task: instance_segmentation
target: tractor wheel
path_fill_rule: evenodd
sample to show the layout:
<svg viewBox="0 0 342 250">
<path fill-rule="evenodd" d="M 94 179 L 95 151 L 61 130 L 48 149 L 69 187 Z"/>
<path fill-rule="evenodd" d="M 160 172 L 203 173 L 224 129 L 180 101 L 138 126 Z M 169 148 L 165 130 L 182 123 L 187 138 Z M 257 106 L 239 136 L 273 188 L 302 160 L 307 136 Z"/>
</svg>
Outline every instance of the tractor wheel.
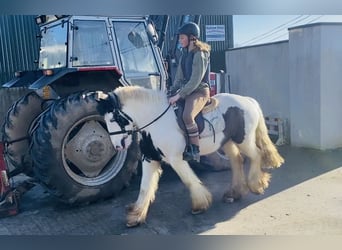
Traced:
<svg viewBox="0 0 342 250">
<path fill-rule="evenodd" d="M 104 119 L 97 111 L 97 104 L 93 93 L 82 94 L 78 93 L 59 100 L 52 104 L 49 109 L 40 116 L 37 126 L 33 129 L 32 133 L 31 154 L 33 161 L 35 176 L 51 194 L 67 204 L 81 204 L 88 203 L 112 197 L 118 194 L 130 182 L 132 175 L 136 170 L 139 157 L 139 150 L 136 134 L 130 148 L 125 151 L 116 151 L 111 143 Z"/>
<path fill-rule="evenodd" d="M 18 173 L 22 172 L 30 176 L 33 174 L 32 169 L 32 161 L 29 152 L 29 130 L 34 121 L 42 111 L 42 106 L 43 100 L 34 92 L 29 92 L 14 103 L 9 109 L 5 118 L 2 129 L 2 141 L 5 142 L 5 157 L 8 164 L 10 173 Z"/>
</svg>

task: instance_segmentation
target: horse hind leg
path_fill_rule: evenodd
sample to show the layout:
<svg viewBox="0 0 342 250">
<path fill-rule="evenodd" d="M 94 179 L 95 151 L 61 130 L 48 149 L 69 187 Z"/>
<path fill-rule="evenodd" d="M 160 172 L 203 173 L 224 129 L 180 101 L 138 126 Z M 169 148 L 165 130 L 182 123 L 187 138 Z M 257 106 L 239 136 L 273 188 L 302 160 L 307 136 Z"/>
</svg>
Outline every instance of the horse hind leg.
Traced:
<svg viewBox="0 0 342 250">
<path fill-rule="evenodd" d="M 136 202 L 131 204 L 126 207 L 127 216 L 126 219 L 127 220 L 126 227 L 132 227 L 137 226 L 142 223 L 145 222 L 148 211 L 150 204 L 154 201 L 156 192 L 158 188 L 158 184 L 160 177 L 162 173 L 162 170 L 160 166 L 160 162 L 156 161 L 152 161 L 150 162 L 144 161 L 142 167 L 142 177 L 141 181 L 139 194 L 138 198 Z"/>
<path fill-rule="evenodd" d="M 240 153 L 240 151 L 236 144 L 232 141 L 230 139 L 222 148 L 224 152 L 229 158 L 231 164 L 232 170 L 232 179 L 231 186 L 228 190 L 223 196 L 223 201 L 229 203 L 230 203 L 241 198 L 242 196 L 246 195 L 249 191 L 246 181 L 246 180 L 243 167 L 243 159 Z"/>
<path fill-rule="evenodd" d="M 244 142 L 240 147 L 242 148 L 243 152 L 250 160 L 250 168 L 248 174 L 248 186 L 251 192 L 255 193 L 256 194 L 263 194 L 265 189 L 269 186 L 270 178 L 271 180 L 271 175 L 268 173 L 263 171 L 261 167 L 262 163 L 262 153 L 260 149 L 252 141 L 250 141 Z"/>
</svg>

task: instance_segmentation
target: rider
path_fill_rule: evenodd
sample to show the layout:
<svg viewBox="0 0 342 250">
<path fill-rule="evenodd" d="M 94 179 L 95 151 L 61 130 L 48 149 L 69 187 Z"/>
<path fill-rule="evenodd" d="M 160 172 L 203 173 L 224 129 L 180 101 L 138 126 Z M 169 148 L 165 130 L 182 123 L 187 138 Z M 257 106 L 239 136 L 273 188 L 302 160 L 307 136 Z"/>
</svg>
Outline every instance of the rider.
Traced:
<svg viewBox="0 0 342 250">
<path fill-rule="evenodd" d="M 200 31 L 199 27 L 196 23 L 190 22 L 183 25 L 178 31 L 180 44 L 182 48 L 182 53 L 176 73 L 174 82 L 172 87 L 172 91 L 179 90 L 177 94 L 169 98 L 169 104 L 175 104 L 178 100 L 183 99 L 185 102 L 183 118 L 188 135 L 188 144 L 183 154 L 183 159 L 187 161 L 195 161 L 199 162 L 200 158 L 199 149 L 199 133 L 195 118 L 198 113 L 202 110 L 210 98 L 210 92 L 208 80 L 209 69 L 208 69 L 210 54 L 210 45 L 199 40 Z"/>
</svg>

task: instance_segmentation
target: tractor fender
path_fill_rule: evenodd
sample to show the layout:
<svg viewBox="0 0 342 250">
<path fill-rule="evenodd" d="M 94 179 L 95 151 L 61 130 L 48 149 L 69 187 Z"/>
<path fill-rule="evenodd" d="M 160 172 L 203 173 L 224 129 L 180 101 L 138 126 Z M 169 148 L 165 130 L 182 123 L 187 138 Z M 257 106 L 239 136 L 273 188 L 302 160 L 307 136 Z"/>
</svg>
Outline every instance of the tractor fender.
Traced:
<svg viewBox="0 0 342 250">
<path fill-rule="evenodd" d="M 48 85 L 59 79 L 65 75 L 72 72 L 76 72 L 77 70 L 77 68 L 63 68 L 59 69 L 56 69 L 50 70 L 54 73 L 51 75 L 43 74 L 43 75 L 29 86 L 29 89 L 31 89 L 35 90 L 43 88 L 43 87 Z M 44 73 L 44 70 L 43 71 Z"/>
<path fill-rule="evenodd" d="M 43 74 L 42 71 L 38 71 L 34 70 L 36 71 L 24 71 L 16 72 L 16 76 L 8 82 L 7 82 L 1 86 L 5 88 L 22 87 L 26 87 L 28 86 L 39 79 Z"/>
</svg>

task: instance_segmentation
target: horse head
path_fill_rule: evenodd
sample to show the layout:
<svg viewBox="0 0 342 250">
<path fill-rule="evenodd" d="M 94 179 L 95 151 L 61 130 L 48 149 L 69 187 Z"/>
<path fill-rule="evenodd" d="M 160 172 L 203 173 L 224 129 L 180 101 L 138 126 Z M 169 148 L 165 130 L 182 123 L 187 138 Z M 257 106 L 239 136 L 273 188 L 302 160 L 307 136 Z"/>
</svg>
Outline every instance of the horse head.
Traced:
<svg viewBox="0 0 342 250">
<path fill-rule="evenodd" d="M 115 149 L 119 150 L 123 150 L 128 148 L 132 142 L 133 124 L 133 120 L 124 112 L 122 110 L 121 104 L 119 99 L 115 93 L 111 92 L 107 94 L 103 93 L 102 91 L 98 91 L 95 98 L 98 103 L 97 110 L 100 115 L 104 116 L 104 120 L 105 120 L 110 137 L 112 143 Z"/>
</svg>

